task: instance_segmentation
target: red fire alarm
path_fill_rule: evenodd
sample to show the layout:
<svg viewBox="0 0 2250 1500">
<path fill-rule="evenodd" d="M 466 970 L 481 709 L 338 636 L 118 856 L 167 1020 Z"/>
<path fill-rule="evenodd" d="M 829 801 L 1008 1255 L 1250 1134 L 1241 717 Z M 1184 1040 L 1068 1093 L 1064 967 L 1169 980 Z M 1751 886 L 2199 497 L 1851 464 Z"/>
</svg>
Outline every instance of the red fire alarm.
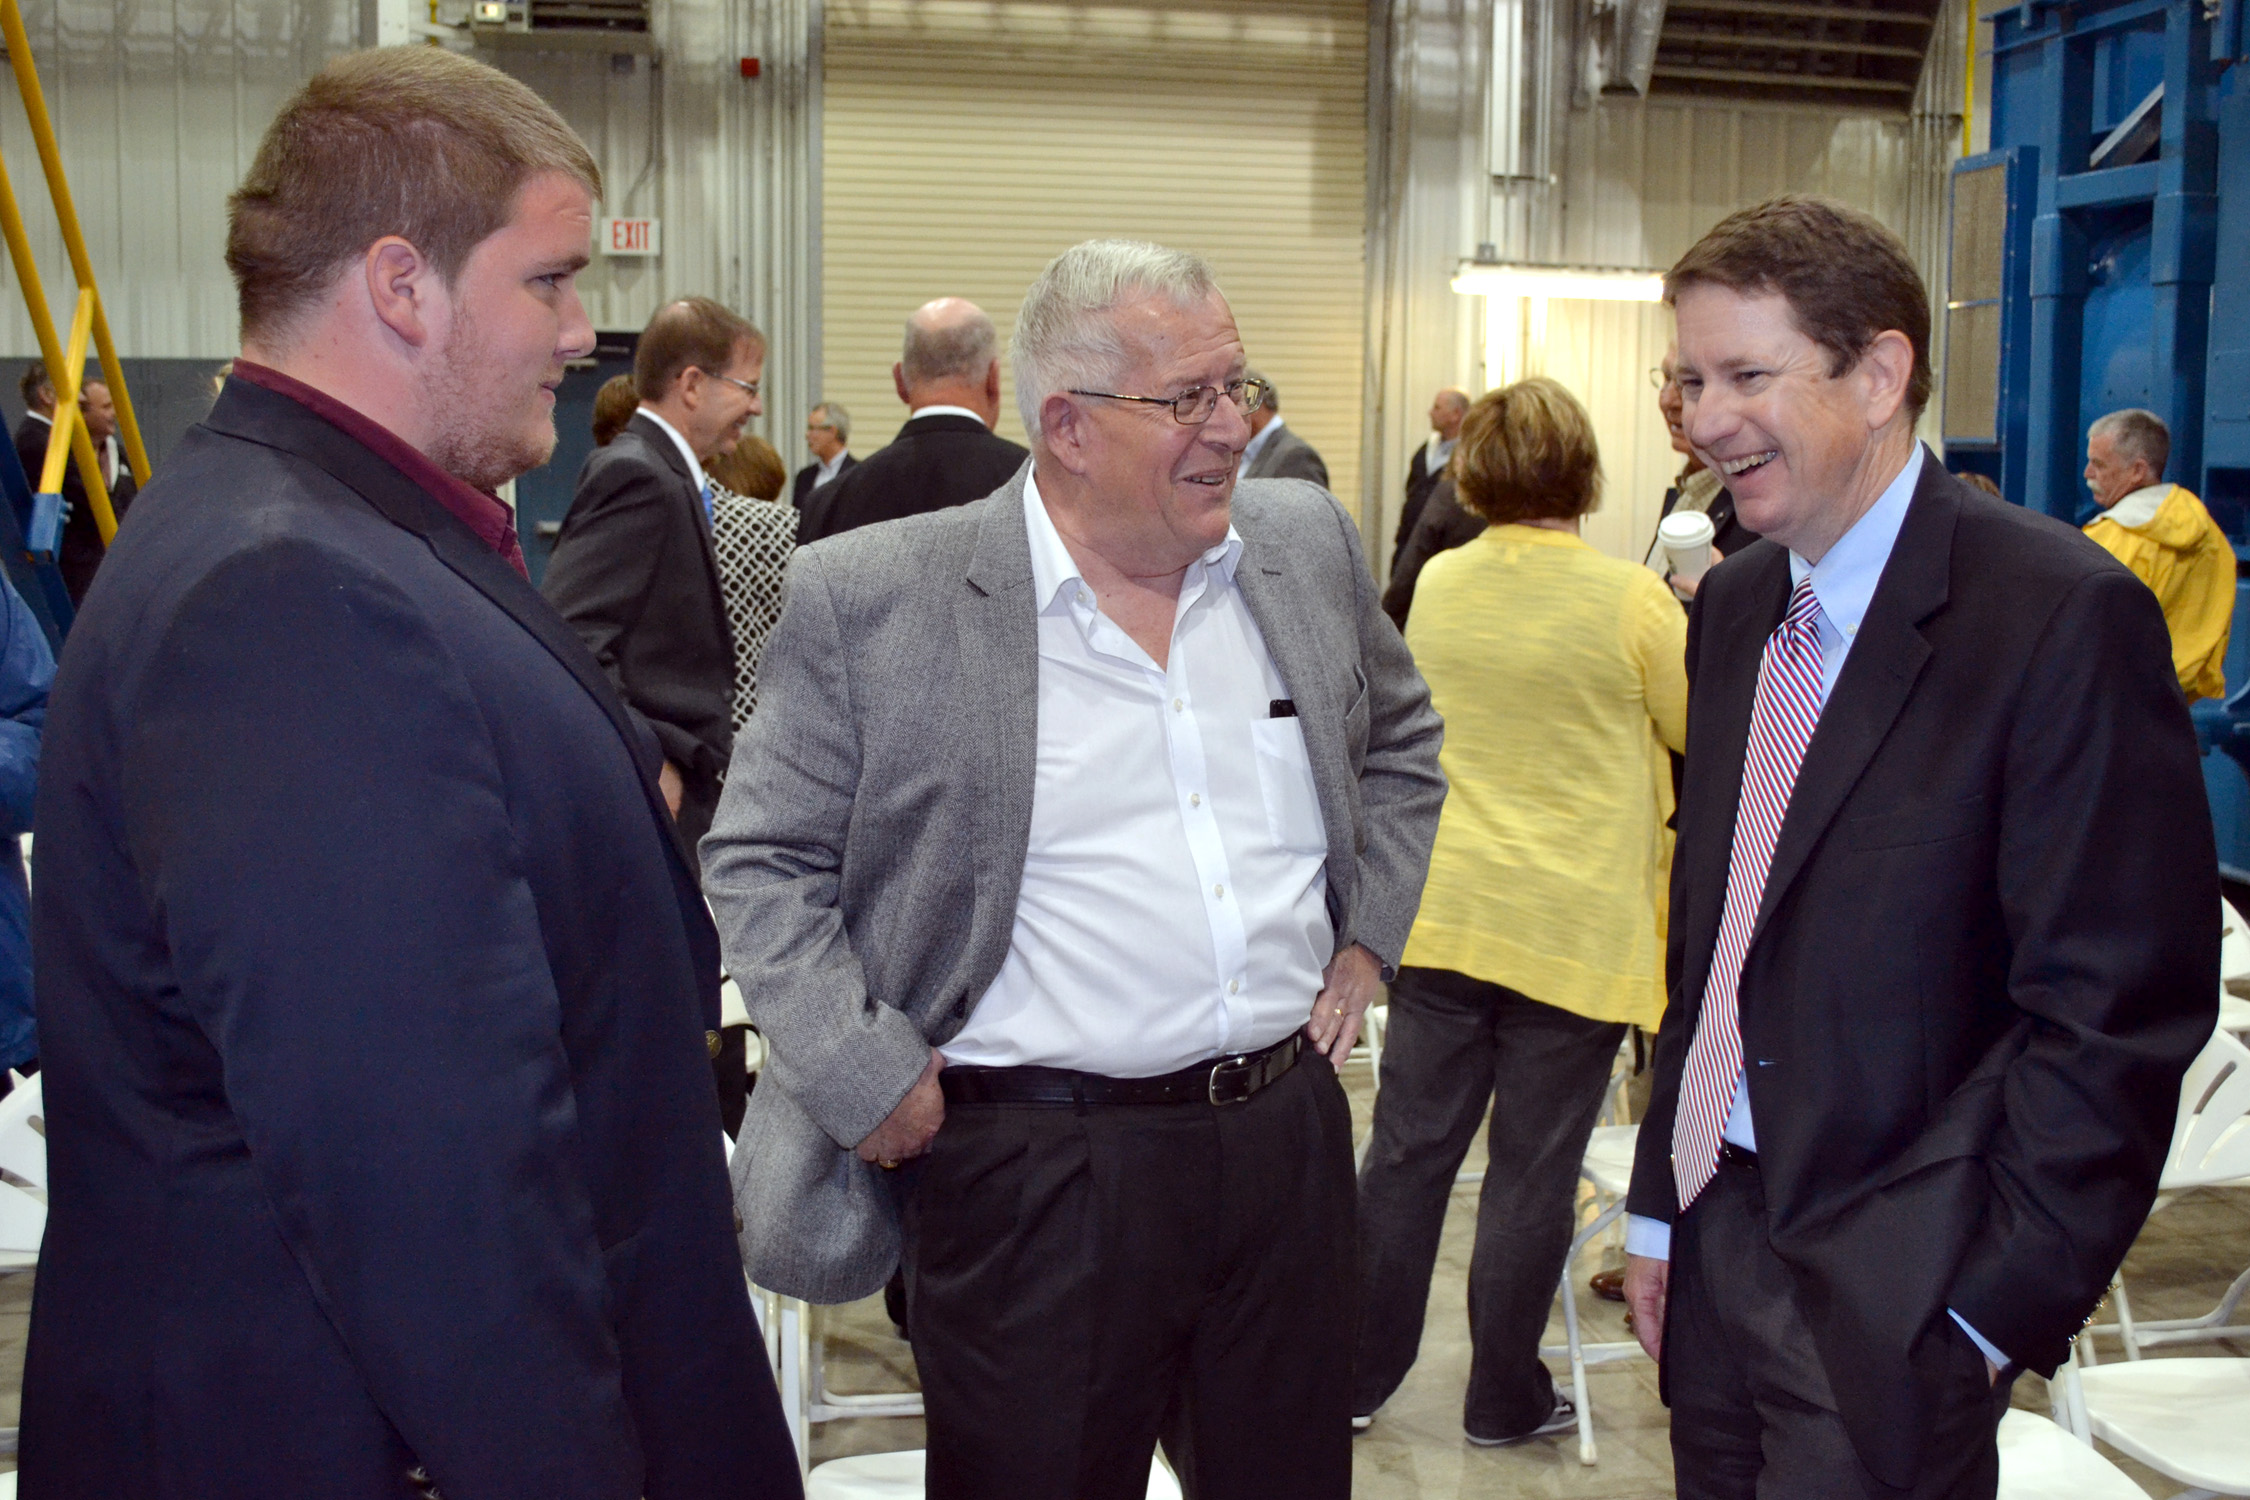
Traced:
<svg viewBox="0 0 2250 1500">
<path fill-rule="evenodd" d="M 761 63 L 758 57 L 744 57 L 739 60 L 740 71 L 742 78 L 755 78 L 760 76 L 761 70 Z"/>
</svg>

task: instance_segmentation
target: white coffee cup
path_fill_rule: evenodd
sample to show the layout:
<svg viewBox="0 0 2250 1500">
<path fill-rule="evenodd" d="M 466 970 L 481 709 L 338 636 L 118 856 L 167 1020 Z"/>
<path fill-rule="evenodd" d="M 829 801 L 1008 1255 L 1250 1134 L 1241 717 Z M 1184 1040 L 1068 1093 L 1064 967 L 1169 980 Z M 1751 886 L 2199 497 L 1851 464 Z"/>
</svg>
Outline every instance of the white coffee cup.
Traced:
<svg viewBox="0 0 2250 1500">
<path fill-rule="evenodd" d="M 1691 581 L 1699 580 L 1711 567 L 1711 545 L 1716 531 L 1708 515 L 1699 511 L 1675 511 L 1660 522 L 1658 536 L 1677 577 Z"/>
</svg>

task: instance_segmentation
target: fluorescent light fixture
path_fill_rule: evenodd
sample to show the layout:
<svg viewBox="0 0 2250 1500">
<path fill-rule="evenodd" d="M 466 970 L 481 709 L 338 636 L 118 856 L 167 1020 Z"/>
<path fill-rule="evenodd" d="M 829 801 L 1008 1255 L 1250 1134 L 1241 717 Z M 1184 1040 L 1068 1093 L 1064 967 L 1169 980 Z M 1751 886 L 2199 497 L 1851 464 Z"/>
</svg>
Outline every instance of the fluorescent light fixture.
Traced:
<svg viewBox="0 0 2250 1500">
<path fill-rule="evenodd" d="M 1566 298 L 1597 300 L 1658 302 L 1663 298 L 1662 273 L 1647 270 L 1498 263 L 1463 260 L 1450 283 L 1455 292 L 1467 295 Z"/>
</svg>

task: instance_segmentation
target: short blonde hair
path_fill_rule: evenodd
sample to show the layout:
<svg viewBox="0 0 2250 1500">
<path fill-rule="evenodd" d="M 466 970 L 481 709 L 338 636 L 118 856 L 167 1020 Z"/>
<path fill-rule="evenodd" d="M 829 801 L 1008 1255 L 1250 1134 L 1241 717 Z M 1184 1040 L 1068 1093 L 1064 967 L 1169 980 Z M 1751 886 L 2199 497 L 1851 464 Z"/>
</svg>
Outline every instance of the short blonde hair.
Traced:
<svg viewBox="0 0 2250 1500">
<path fill-rule="evenodd" d="M 332 60 L 284 104 L 262 141 L 248 175 L 230 199 L 226 260 L 236 281 L 243 337 L 272 339 L 322 298 L 344 266 L 381 238 L 395 235 L 413 244 L 450 286 L 476 245 L 508 224 L 523 185 L 542 172 L 563 172 L 598 197 L 601 174 L 588 150 L 556 112 L 525 84 L 477 61 L 434 47 L 407 45 L 351 53 Z"/>
<path fill-rule="evenodd" d="M 1483 396 L 1468 410 L 1452 460 L 1458 501 L 1492 525 L 1539 519 L 1566 519 L 1587 514 L 1599 505 L 1602 476 L 1592 423 L 1584 407 L 1559 383 L 1547 377 L 1532 377 Z"/>
</svg>

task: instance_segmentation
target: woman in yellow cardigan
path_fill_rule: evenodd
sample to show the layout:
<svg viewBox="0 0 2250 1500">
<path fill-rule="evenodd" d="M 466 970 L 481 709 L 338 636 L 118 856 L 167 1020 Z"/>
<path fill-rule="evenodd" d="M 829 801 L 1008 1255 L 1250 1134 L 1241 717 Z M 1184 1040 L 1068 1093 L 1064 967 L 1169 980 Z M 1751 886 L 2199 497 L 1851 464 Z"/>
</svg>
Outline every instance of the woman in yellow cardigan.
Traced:
<svg viewBox="0 0 2250 1500">
<path fill-rule="evenodd" d="M 1562 1431 L 1575 1417 L 1536 1353 L 1570 1240 L 1576 1173 L 1627 1023 L 1654 1028 L 1661 1008 L 1671 785 L 1666 748 L 1683 746 L 1686 693 L 1683 611 L 1653 571 L 1594 551 L 1577 533 L 1599 498 L 1601 471 L 1588 414 L 1559 384 L 1537 377 L 1484 396 L 1467 417 L 1453 461 L 1459 500 L 1491 523 L 1482 535 L 1424 569 L 1406 636 L 1447 726 L 1442 762 L 1450 784 L 1422 906 L 1393 986 L 1373 1136 L 1358 1190 L 1362 1297 L 1353 1411 L 1359 1428 L 1396 1389 L 1415 1360 L 1445 1206 L 1456 1174 L 1488 1106 L 1493 1114 L 1468 1287 L 1473 1360 L 1463 1419 L 1470 1442 L 1495 1446 Z"/>
</svg>

